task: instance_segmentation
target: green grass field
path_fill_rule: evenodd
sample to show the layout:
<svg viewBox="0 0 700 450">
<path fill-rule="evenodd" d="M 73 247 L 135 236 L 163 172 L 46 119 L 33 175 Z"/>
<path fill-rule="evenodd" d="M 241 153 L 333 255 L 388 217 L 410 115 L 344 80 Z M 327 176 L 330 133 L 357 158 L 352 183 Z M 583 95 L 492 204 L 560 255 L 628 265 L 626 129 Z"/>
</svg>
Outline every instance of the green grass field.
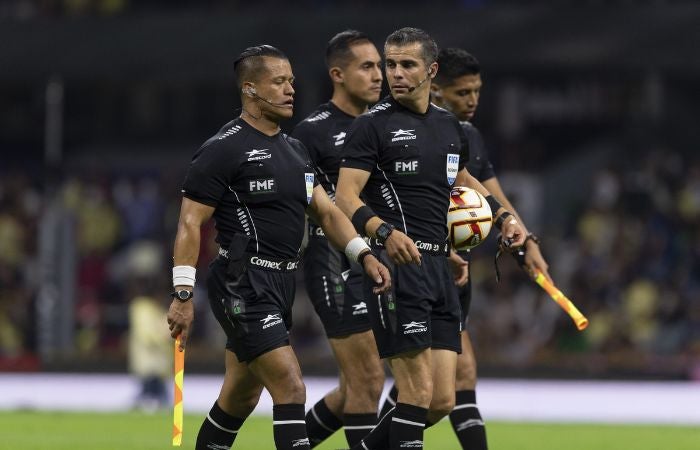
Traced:
<svg viewBox="0 0 700 450">
<path fill-rule="evenodd" d="M 68 413 L 0 412 L 0 450 L 154 450 L 171 448 L 171 415 L 164 413 L 149 415 L 138 413 Z M 700 427 L 660 426 L 630 426 L 624 425 L 517 423 L 489 422 L 487 426 L 490 450 L 700 450 Z M 246 422 L 233 448 L 261 450 L 274 449 L 271 418 L 253 417 Z M 428 430 L 425 439 L 426 449 L 460 449 L 448 422 L 443 420 L 440 424 Z M 185 416 L 185 428 L 182 448 L 192 449 L 203 415 Z M 338 433 L 317 449 L 324 450 L 344 448 L 345 440 L 342 433 Z"/>
</svg>

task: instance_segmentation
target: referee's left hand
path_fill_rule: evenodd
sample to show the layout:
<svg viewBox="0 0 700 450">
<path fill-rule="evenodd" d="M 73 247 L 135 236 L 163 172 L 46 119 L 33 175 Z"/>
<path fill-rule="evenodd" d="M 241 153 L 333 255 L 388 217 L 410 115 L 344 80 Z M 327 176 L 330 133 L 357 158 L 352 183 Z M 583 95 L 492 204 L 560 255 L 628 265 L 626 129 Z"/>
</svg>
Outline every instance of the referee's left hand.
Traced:
<svg viewBox="0 0 700 450">
<path fill-rule="evenodd" d="M 171 304 L 167 316 L 167 320 L 171 333 L 171 337 L 175 340 L 179 334 L 180 336 L 180 351 L 184 351 L 189 333 L 194 319 L 194 298 L 184 302 L 174 299 Z"/>
<path fill-rule="evenodd" d="M 461 287 L 465 285 L 468 281 L 469 274 L 468 265 L 469 263 L 460 256 L 455 251 L 451 250 L 449 255 L 448 260 L 454 276 L 454 281 L 457 286 Z"/>
<path fill-rule="evenodd" d="M 526 235 L 523 228 L 515 218 L 511 216 L 506 219 L 501 228 L 501 232 L 505 242 L 508 242 L 507 247 L 513 249 L 522 246 L 525 242 Z"/>
<path fill-rule="evenodd" d="M 544 275 L 546 279 L 552 282 L 551 276 L 548 271 L 549 266 L 542 255 L 538 244 L 532 240 L 528 240 L 526 243 L 525 264 L 527 269 L 530 274 L 534 274 L 538 269 Z"/>
<path fill-rule="evenodd" d="M 379 294 L 387 292 L 391 286 L 391 277 L 388 269 L 373 255 L 369 255 L 364 258 L 363 267 L 366 274 L 374 281 L 375 285 L 373 289 L 373 294 Z"/>
</svg>

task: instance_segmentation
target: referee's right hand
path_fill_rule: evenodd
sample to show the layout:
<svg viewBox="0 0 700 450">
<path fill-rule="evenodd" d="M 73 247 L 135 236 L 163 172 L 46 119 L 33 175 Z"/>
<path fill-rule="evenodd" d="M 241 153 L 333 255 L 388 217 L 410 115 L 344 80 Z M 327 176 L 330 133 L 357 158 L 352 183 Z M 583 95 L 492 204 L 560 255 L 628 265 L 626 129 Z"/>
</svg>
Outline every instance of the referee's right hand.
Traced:
<svg viewBox="0 0 700 450">
<path fill-rule="evenodd" d="M 184 351 L 189 332 L 191 328 L 194 318 L 194 299 L 191 299 L 185 302 L 182 302 L 176 299 L 173 299 L 167 315 L 167 320 L 171 333 L 171 337 L 175 340 L 179 334 L 180 336 L 180 351 Z"/>
<path fill-rule="evenodd" d="M 384 243 L 388 255 L 395 264 L 407 264 L 414 263 L 419 266 L 421 265 L 421 255 L 412 239 L 402 232 L 395 228 Z"/>
</svg>

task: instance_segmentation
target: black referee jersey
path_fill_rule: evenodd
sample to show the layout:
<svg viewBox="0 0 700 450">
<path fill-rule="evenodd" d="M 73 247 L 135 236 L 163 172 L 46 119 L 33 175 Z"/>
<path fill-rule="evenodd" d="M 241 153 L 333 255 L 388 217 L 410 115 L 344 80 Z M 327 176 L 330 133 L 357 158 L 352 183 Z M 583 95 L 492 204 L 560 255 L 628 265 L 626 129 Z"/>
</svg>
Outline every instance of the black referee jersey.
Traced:
<svg viewBox="0 0 700 450">
<path fill-rule="evenodd" d="M 340 164 L 340 153 L 343 147 L 347 132 L 355 118 L 339 109 L 336 105 L 330 101 L 321 105 L 305 119 L 296 126 L 291 135 L 302 142 L 307 149 L 319 175 L 319 181 L 331 199 L 335 199 L 335 191 L 337 183 Z"/>
<path fill-rule="evenodd" d="M 190 199 L 216 208 L 214 214 L 218 233 L 216 241 L 226 249 L 235 234 L 244 234 L 250 238 L 246 252 L 286 259 L 298 257 L 304 233 L 305 213 L 311 200 L 313 188 L 317 182 L 314 170 L 305 147 L 297 140 L 282 133 L 269 137 L 247 124 L 244 120 L 237 118 L 227 124 L 215 135 L 203 144 L 193 157 L 184 182 L 183 195 Z"/>
<path fill-rule="evenodd" d="M 443 242 L 447 237 L 446 213 L 448 209 L 450 192 L 458 171 L 465 166 L 469 157 L 468 142 L 457 118 L 450 112 L 431 104 L 425 114 L 416 113 L 404 107 L 389 96 L 354 121 L 347 136 L 340 166 L 365 170 L 371 173 L 364 191 L 369 206 L 384 220 L 390 223 L 414 239 L 429 240 Z"/>
<path fill-rule="evenodd" d="M 469 159 L 467 166 L 469 173 L 481 182 L 488 180 L 496 176 L 494 168 L 489 158 L 489 153 L 482 136 L 480 132 L 474 125 L 467 121 L 460 122 L 469 143 Z"/>
</svg>

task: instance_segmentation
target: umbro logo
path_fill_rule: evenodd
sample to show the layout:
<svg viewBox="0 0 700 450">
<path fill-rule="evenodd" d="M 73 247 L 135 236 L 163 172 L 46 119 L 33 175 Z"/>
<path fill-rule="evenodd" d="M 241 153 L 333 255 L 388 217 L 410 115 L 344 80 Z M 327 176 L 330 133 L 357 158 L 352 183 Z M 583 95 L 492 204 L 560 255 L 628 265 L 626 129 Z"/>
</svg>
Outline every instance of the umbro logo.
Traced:
<svg viewBox="0 0 700 450">
<path fill-rule="evenodd" d="M 349 277 L 350 273 L 350 269 L 341 272 L 341 276 L 343 280 L 343 281 L 347 281 L 347 280 Z M 320 230 L 320 227 L 319 228 Z"/>
<path fill-rule="evenodd" d="M 331 136 L 335 139 L 335 146 L 339 146 L 344 144 L 344 138 L 346 137 L 346 133 L 345 132 L 341 132 L 336 135 Z"/>
<path fill-rule="evenodd" d="M 415 130 L 413 129 L 408 130 L 398 129 L 399 130 L 389 132 L 394 135 L 390 142 L 394 142 L 406 140 L 414 140 L 417 138 L 415 134 Z"/>
<path fill-rule="evenodd" d="M 268 153 L 270 149 L 252 149 L 251 151 L 245 152 L 248 156 L 247 162 L 248 161 L 253 161 L 271 158 L 272 155 Z"/>
<path fill-rule="evenodd" d="M 262 329 L 265 329 L 278 324 L 282 323 L 282 319 L 280 318 L 280 314 L 269 314 L 264 318 L 259 320 L 264 323 L 263 324 Z"/>
<path fill-rule="evenodd" d="M 426 332 L 427 330 L 426 322 L 424 321 L 419 322 L 415 321 L 410 322 L 401 325 L 404 327 L 404 334 L 410 334 L 417 333 Z"/>
</svg>

